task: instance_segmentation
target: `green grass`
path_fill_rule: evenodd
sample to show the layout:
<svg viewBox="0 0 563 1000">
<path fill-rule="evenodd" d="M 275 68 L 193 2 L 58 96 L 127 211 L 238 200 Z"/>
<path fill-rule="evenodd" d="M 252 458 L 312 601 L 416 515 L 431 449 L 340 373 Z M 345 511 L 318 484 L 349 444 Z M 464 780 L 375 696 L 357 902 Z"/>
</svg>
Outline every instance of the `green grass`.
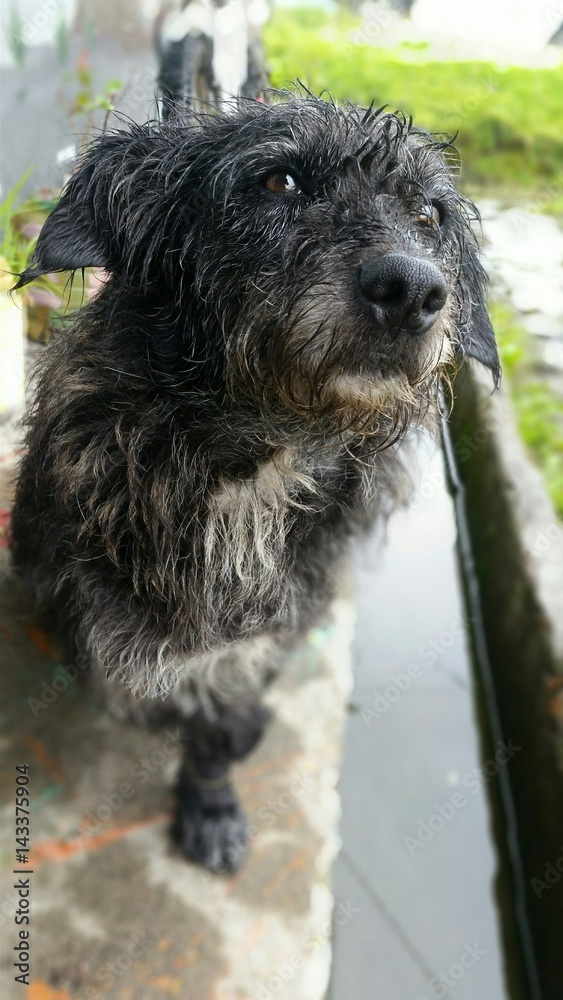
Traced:
<svg viewBox="0 0 563 1000">
<path fill-rule="evenodd" d="M 541 470 L 558 515 L 563 518 L 563 400 L 555 395 L 548 384 L 538 376 L 534 368 L 534 339 L 516 321 L 513 311 L 507 305 L 496 303 L 492 305 L 491 314 L 499 346 L 502 364 L 516 413 L 521 435 L 533 458 Z"/>
<path fill-rule="evenodd" d="M 491 63 L 430 61 L 426 46 L 402 45 L 391 51 L 352 41 L 361 23 L 348 14 L 329 15 L 317 9 L 278 10 L 264 32 L 274 86 L 288 86 L 298 78 L 315 92 L 330 91 L 337 99 L 369 104 L 373 100 L 413 115 L 416 123 L 438 133 L 459 134 L 456 143 L 463 156 L 463 175 L 465 183 L 489 187 L 549 188 L 552 201 L 561 202 L 563 191 L 563 67 L 551 69 L 500 68 Z"/>
</svg>

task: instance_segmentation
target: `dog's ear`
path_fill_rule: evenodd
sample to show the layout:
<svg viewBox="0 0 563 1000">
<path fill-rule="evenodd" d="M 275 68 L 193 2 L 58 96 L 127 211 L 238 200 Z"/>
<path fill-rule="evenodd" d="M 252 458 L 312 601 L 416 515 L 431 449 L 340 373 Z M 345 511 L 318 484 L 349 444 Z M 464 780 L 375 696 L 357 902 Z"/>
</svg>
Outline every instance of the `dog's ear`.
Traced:
<svg viewBox="0 0 563 1000">
<path fill-rule="evenodd" d="M 108 248 L 105 244 L 103 232 L 97 230 L 91 200 L 84 196 L 86 186 L 80 172 L 72 178 L 55 208 L 49 216 L 41 229 L 30 266 L 23 274 L 20 283 L 24 283 L 42 274 L 58 271 L 72 271 L 88 267 L 101 267 L 110 269 L 111 255 Z"/>
<path fill-rule="evenodd" d="M 458 348 L 462 355 L 473 358 L 489 369 L 492 373 L 495 390 L 499 387 L 501 379 L 501 368 L 494 331 L 488 313 L 486 301 L 487 278 L 477 256 L 476 246 L 467 256 L 463 263 L 462 294 L 462 317 L 460 326 Z"/>
<path fill-rule="evenodd" d="M 56 206 L 45 222 L 40 232 L 30 265 L 21 274 L 16 288 L 19 288 L 43 274 L 59 271 L 73 271 L 89 267 L 100 267 L 111 270 L 115 264 L 111 250 L 111 236 L 107 219 L 100 218 L 99 203 L 100 192 L 94 190 L 100 186 L 100 179 L 97 175 L 95 160 L 93 156 L 82 164 L 69 180 Z"/>
<path fill-rule="evenodd" d="M 139 127 L 136 131 L 111 133 L 103 136 L 91 145 L 78 168 L 70 178 L 57 205 L 41 229 L 30 265 L 21 275 L 16 287 L 20 287 L 44 274 L 59 271 L 74 271 L 89 267 L 101 267 L 110 272 L 121 269 L 130 237 L 131 220 L 139 217 L 138 207 L 130 198 L 136 172 L 142 172 L 154 148 L 154 139 L 149 132 Z"/>
<path fill-rule="evenodd" d="M 495 389 L 499 387 L 501 379 L 501 367 L 493 328 L 484 300 L 472 300 L 470 307 L 470 313 L 469 317 L 460 329 L 460 345 L 463 355 L 473 358 L 488 368 L 492 374 Z"/>
</svg>

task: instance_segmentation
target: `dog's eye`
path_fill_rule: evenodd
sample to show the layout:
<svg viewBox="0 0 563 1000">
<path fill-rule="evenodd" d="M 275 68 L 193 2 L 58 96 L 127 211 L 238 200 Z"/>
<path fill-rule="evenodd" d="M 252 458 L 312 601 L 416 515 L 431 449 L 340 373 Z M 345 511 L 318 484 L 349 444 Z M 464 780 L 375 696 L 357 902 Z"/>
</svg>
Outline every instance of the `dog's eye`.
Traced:
<svg viewBox="0 0 563 1000">
<path fill-rule="evenodd" d="M 302 190 L 295 178 L 291 173 L 282 171 L 277 171 L 265 177 L 264 186 L 270 191 L 280 194 L 299 194 Z"/>
<path fill-rule="evenodd" d="M 441 226 L 444 220 L 444 214 L 441 205 L 437 202 L 430 202 L 424 206 L 421 212 L 416 216 L 415 221 L 419 224 L 434 227 L 436 228 Z"/>
</svg>

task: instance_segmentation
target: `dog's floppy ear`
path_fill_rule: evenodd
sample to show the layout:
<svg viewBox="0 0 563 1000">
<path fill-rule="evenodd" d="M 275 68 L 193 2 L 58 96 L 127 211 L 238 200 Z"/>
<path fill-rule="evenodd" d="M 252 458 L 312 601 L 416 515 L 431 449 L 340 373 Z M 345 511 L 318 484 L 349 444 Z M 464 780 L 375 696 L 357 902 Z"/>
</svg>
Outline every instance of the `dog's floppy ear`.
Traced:
<svg viewBox="0 0 563 1000">
<path fill-rule="evenodd" d="M 487 311 L 486 298 L 487 278 L 477 256 L 477 248 L 473 247 L 463 263 L 462 290 L 462 316 L 459 333 L 459 349 L 462 355 L 473 358 L 488 368 L 492 373 L 495 390 L 499 387 L 501 379 L 501 367 L 493 328 Z"/>
<path fill-rule="evenodd" d="M 91 145 L 78 168 L 70 178 L 57 205 L 41 229 L 30 265 L 21 275 L 16 287 L 20 287 L 46 273 L 58 271 L 73 271 L 89 267 L 101 267 L 110 272 L 119 269 L 127 241 L 126 233 L 131 183 L 135 172 L 142 169 L 153 146 L 153 140 L 148 132 L 139 127 L 136 131 L 107 133 Z"/>
<path fill-rule="evenodd" d="M 499 387 L 501 379 L 501 367 L 493 328 L 484 301 L 472 300 L 470 308 L 470 316 L 460 329 L 460 347 L 464 356 L 471 357 L 491 370 L 495 389 Z"/>
<path fill-rule="evenodd" d="M 97 232 L 91 203 L 78 197 L 78 189 L 83 187 L 83 179 L 77 175 L 70 182 L 57 205 L 47 219 L 40 232 L 31 264 L 22 275 L 19 284 L 23 284 L 45 273 L 59 271 L 72 271 L 88 267 L 101 267 L 109 269 L 111 264 L 109 249 L 104 244 L 103 235 Z"/>
<path fill-rule="evenodd" d="M 30 265 L 21 274 L 16 288 L 20 287 L 44 274 L 59 271 L 72 271 L 90 267 L 102 267 L 110 271 L 115 264 L 111 251 L 111 237 L 108 220 L 101 220 L 93 190 L 100 179 L 96 177 L 95 163 L 87 160 L 72 176 L 66 186 L 58 203 L 44 224 L 40 232 Z"/>
</svg>

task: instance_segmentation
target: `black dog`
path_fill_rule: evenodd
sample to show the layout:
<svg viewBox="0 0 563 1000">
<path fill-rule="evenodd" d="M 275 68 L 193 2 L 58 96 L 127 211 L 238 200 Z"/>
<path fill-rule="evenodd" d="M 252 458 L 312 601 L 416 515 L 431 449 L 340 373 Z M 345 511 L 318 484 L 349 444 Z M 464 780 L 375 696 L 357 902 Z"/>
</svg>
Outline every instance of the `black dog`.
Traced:
<svg viewBox="0 0 563 1000">
<path fill-rule="evenodd" d="M 413 422 L 432 422 L 440 373 L 455 354 L 475 356 L 498 375 L 498 358 L 484 302 L 484 277 L 469 220 L 475 209 L 455 191 L 442 144 L 398 115 L 330 103 L 311 96 L 279 96 L 271 106 L 244 100 L 224 112 L 106 134 L 92 145 L 41 233 L 33 265 L 21 277 L 20 285 L 45 272 L 102 266 L 111 277 L 66 333 L 56 336 L 44 360 L 19 481 L 13 524 L 14 561 L 79 652 L 86 652 L 113 701 L 172 705 L 186 719 L 190 750 L 179 781 L 178 833 L 186 855 L 214 869 L 235 866 L 244 849 L 245 824 L 228 780 L 229 763 L 251 750 L 265 722 L 259 693 L 278 665 L 282 651 L 330 598 L 338 558 L 351 537 L 404 498 L 404 482 L 396 445 Z"/>
</svg>

